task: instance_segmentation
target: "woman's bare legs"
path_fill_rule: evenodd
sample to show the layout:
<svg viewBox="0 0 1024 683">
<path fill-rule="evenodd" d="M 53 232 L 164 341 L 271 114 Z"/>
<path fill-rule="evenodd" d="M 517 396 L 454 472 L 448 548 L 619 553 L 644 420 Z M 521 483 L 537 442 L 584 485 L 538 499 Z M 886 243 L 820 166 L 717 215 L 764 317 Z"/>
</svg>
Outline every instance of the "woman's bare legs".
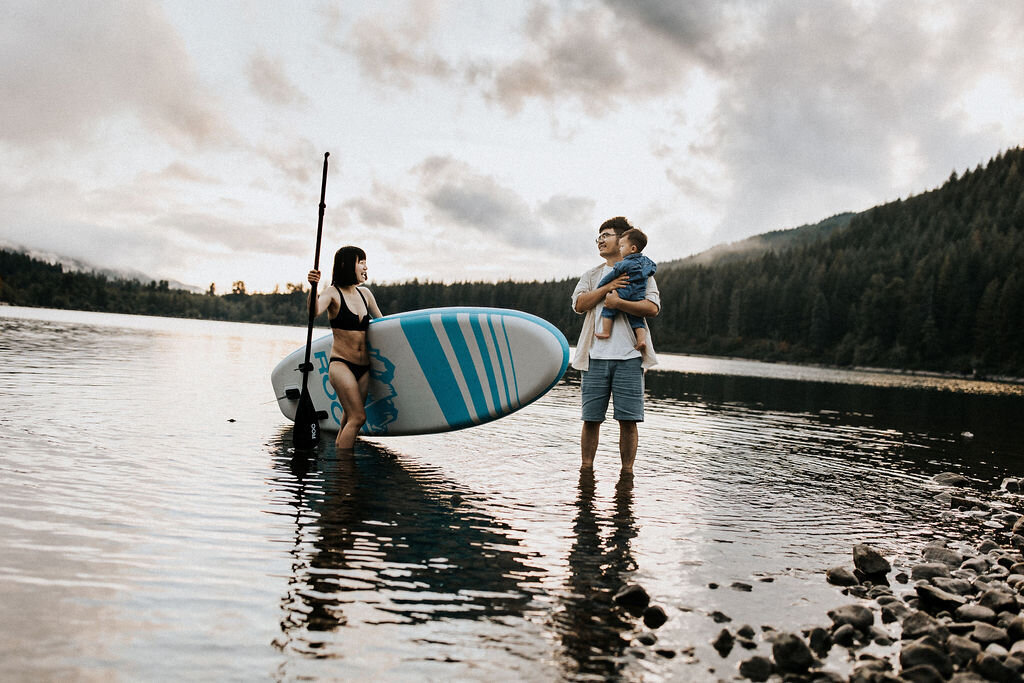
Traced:
<svg viewBox="0 0 1024 683">
<path fill-rule="evenodd" d="M 343 363 L 330 363 L 329 376 L 331 383 L 338 395 L 343 409 L 342 423 L 335 442 L 337 449 L 353 450 L 357 436 L 366 419 L 364 406 L 369 384 L 369 371 L 357 380 L 348 366 Z"/>
</svg>

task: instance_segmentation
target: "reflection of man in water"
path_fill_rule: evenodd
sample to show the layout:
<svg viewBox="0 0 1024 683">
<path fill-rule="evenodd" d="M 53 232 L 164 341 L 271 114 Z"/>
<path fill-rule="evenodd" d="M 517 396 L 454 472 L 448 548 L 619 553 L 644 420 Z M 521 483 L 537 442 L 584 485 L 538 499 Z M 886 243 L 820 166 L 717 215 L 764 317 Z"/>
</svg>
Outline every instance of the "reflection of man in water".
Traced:
<svg viewBox="0 0 1024 683">
<path fill-rule="evenodd" d="M 580 471 L 577 511 L 574 523 L 574 542 L 568 557 L 570 574 L 562 611 L 555 616 L 567 658 L 565 662 L 569 675 L 613 677 L 620 673 L 625 664 L 618 659 L 629 644 L 619 636 L 624 631 L 629 631 L 633 626 L 613 604 L 613 597 L 636 568 L 630 545 L 637 532 L 632 510 L 633 474 L 622 472 L 615 490 L 614 505 L 611 516 L 602 516 L 594 510 L 595 484 L 593 468 L 585 468 Z"/>
</svg>

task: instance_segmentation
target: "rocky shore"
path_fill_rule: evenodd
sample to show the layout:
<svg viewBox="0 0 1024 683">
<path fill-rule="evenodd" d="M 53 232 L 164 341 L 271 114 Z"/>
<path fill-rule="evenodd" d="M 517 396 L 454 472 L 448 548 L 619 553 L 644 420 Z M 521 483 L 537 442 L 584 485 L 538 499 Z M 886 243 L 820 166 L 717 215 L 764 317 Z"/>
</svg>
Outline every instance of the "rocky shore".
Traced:
<svg viewBox="0 0 1024 683">
<path fill-rule="evenodd" d="M 724 658 L 737 644 L 750 650 L 759 649 L 757 639 L 770 646 L 771 656 L 757 654 L 741 661 L 734 675 L 719 670 L 720 680 L 879 683 L 911 682 L 915 683 L 995 681 L 999 683 L 1024 682 L 1024 518 L 1019 511 L 1024 507 L 1024 479 L 1006 479 L 999 490 L 983 497 L 970 489 L 973 482 L 948 472 L 933 478 L 944 490 L 936 496 L 963 525 L 965 540 L 958 543 L 932 543 L 923 548 L 919 561 L 895 567 L 876 549 L 864 544 L 853 547 L 851 565 L 829 568 L 823 578 L 852 599 L 850 603 L 827 613 L 830 624 L 790 634 L 762 625 L 760 633 L 749 626 L 721 630 L 712 645 Z M 616 604 L 642 618 L 647 628 L 656 629 L 667 620 L 663 609 L 649 604 L 649 596 L 638 586 L 626 586 L 615 597 Z M 638 644 L 654 647 L 658 639 L 651 632 L 639 635 Z M 663 657 L 675 654 L 654 650 Z"/>
</svg>

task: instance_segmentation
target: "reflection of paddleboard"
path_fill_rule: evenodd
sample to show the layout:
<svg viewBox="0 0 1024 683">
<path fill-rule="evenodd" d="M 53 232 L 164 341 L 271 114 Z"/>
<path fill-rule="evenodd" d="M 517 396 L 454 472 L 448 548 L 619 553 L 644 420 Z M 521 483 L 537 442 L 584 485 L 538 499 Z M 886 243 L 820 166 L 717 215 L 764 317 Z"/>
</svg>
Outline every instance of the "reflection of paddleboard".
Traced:
<svg viewBox="0 0 1024 683">
<path fill-rule="evenodd" d="M 360 433 L 373 436 L 420 434 L 454 430 L 481 424 L 509 414 L 539 398 L 557 383 L 567 368 L 570 351 L 565 337 L 551 324 L 535 316 L 513 310 L 489 308 L 437 308 L 401 313 L 372 320 L 367 334 L 371 361 L 371 378 L 366 407 L 367 421 Z M 328 377 L 329 359 L 333 336 L 329 334 L 313 341 L 310 358 L 313 368 L 308 381 L 309 394 L 321 417 L 322 430 L 338 431 L 343 410 Z M 301 366 L 305 355 L 305 346 L 283 359 L 270 375 L 280 408 L 286 417 L 294 419 L 302 384 Z"/>
</svg>

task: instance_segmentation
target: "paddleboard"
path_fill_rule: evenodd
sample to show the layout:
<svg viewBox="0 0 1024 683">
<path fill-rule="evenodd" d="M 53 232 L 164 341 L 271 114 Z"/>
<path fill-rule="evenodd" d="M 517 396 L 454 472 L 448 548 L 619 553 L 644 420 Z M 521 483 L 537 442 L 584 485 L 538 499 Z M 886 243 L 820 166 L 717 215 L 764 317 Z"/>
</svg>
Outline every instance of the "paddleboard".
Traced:
<svg viewBox="0 0 1024 683">
<path fill-rule="evenodd" d="M 360 433 L 369 436 L 424 434 L 456 430 L 489 422 L 509 414 L 540 398 L 561 379 L 569 363 L 569 344 L 560 331 L 545 320 L 523 312 L 497 308 L 455 307 L 409 311 L 372 320 L 367 333 L 372 375 L 366 405 L 367 420 Z M 339 431 L 343 408 L 328 378 L 332 333 L 312 341 L 310 360 L 313 366 L 307 383 L 323 431 Z M 271 380 L 282 414 L 294 421 L 302 384 L 301 366 L 305 357 L 305 345 L 284 358 L 271 373 Z"/>
</svg>

